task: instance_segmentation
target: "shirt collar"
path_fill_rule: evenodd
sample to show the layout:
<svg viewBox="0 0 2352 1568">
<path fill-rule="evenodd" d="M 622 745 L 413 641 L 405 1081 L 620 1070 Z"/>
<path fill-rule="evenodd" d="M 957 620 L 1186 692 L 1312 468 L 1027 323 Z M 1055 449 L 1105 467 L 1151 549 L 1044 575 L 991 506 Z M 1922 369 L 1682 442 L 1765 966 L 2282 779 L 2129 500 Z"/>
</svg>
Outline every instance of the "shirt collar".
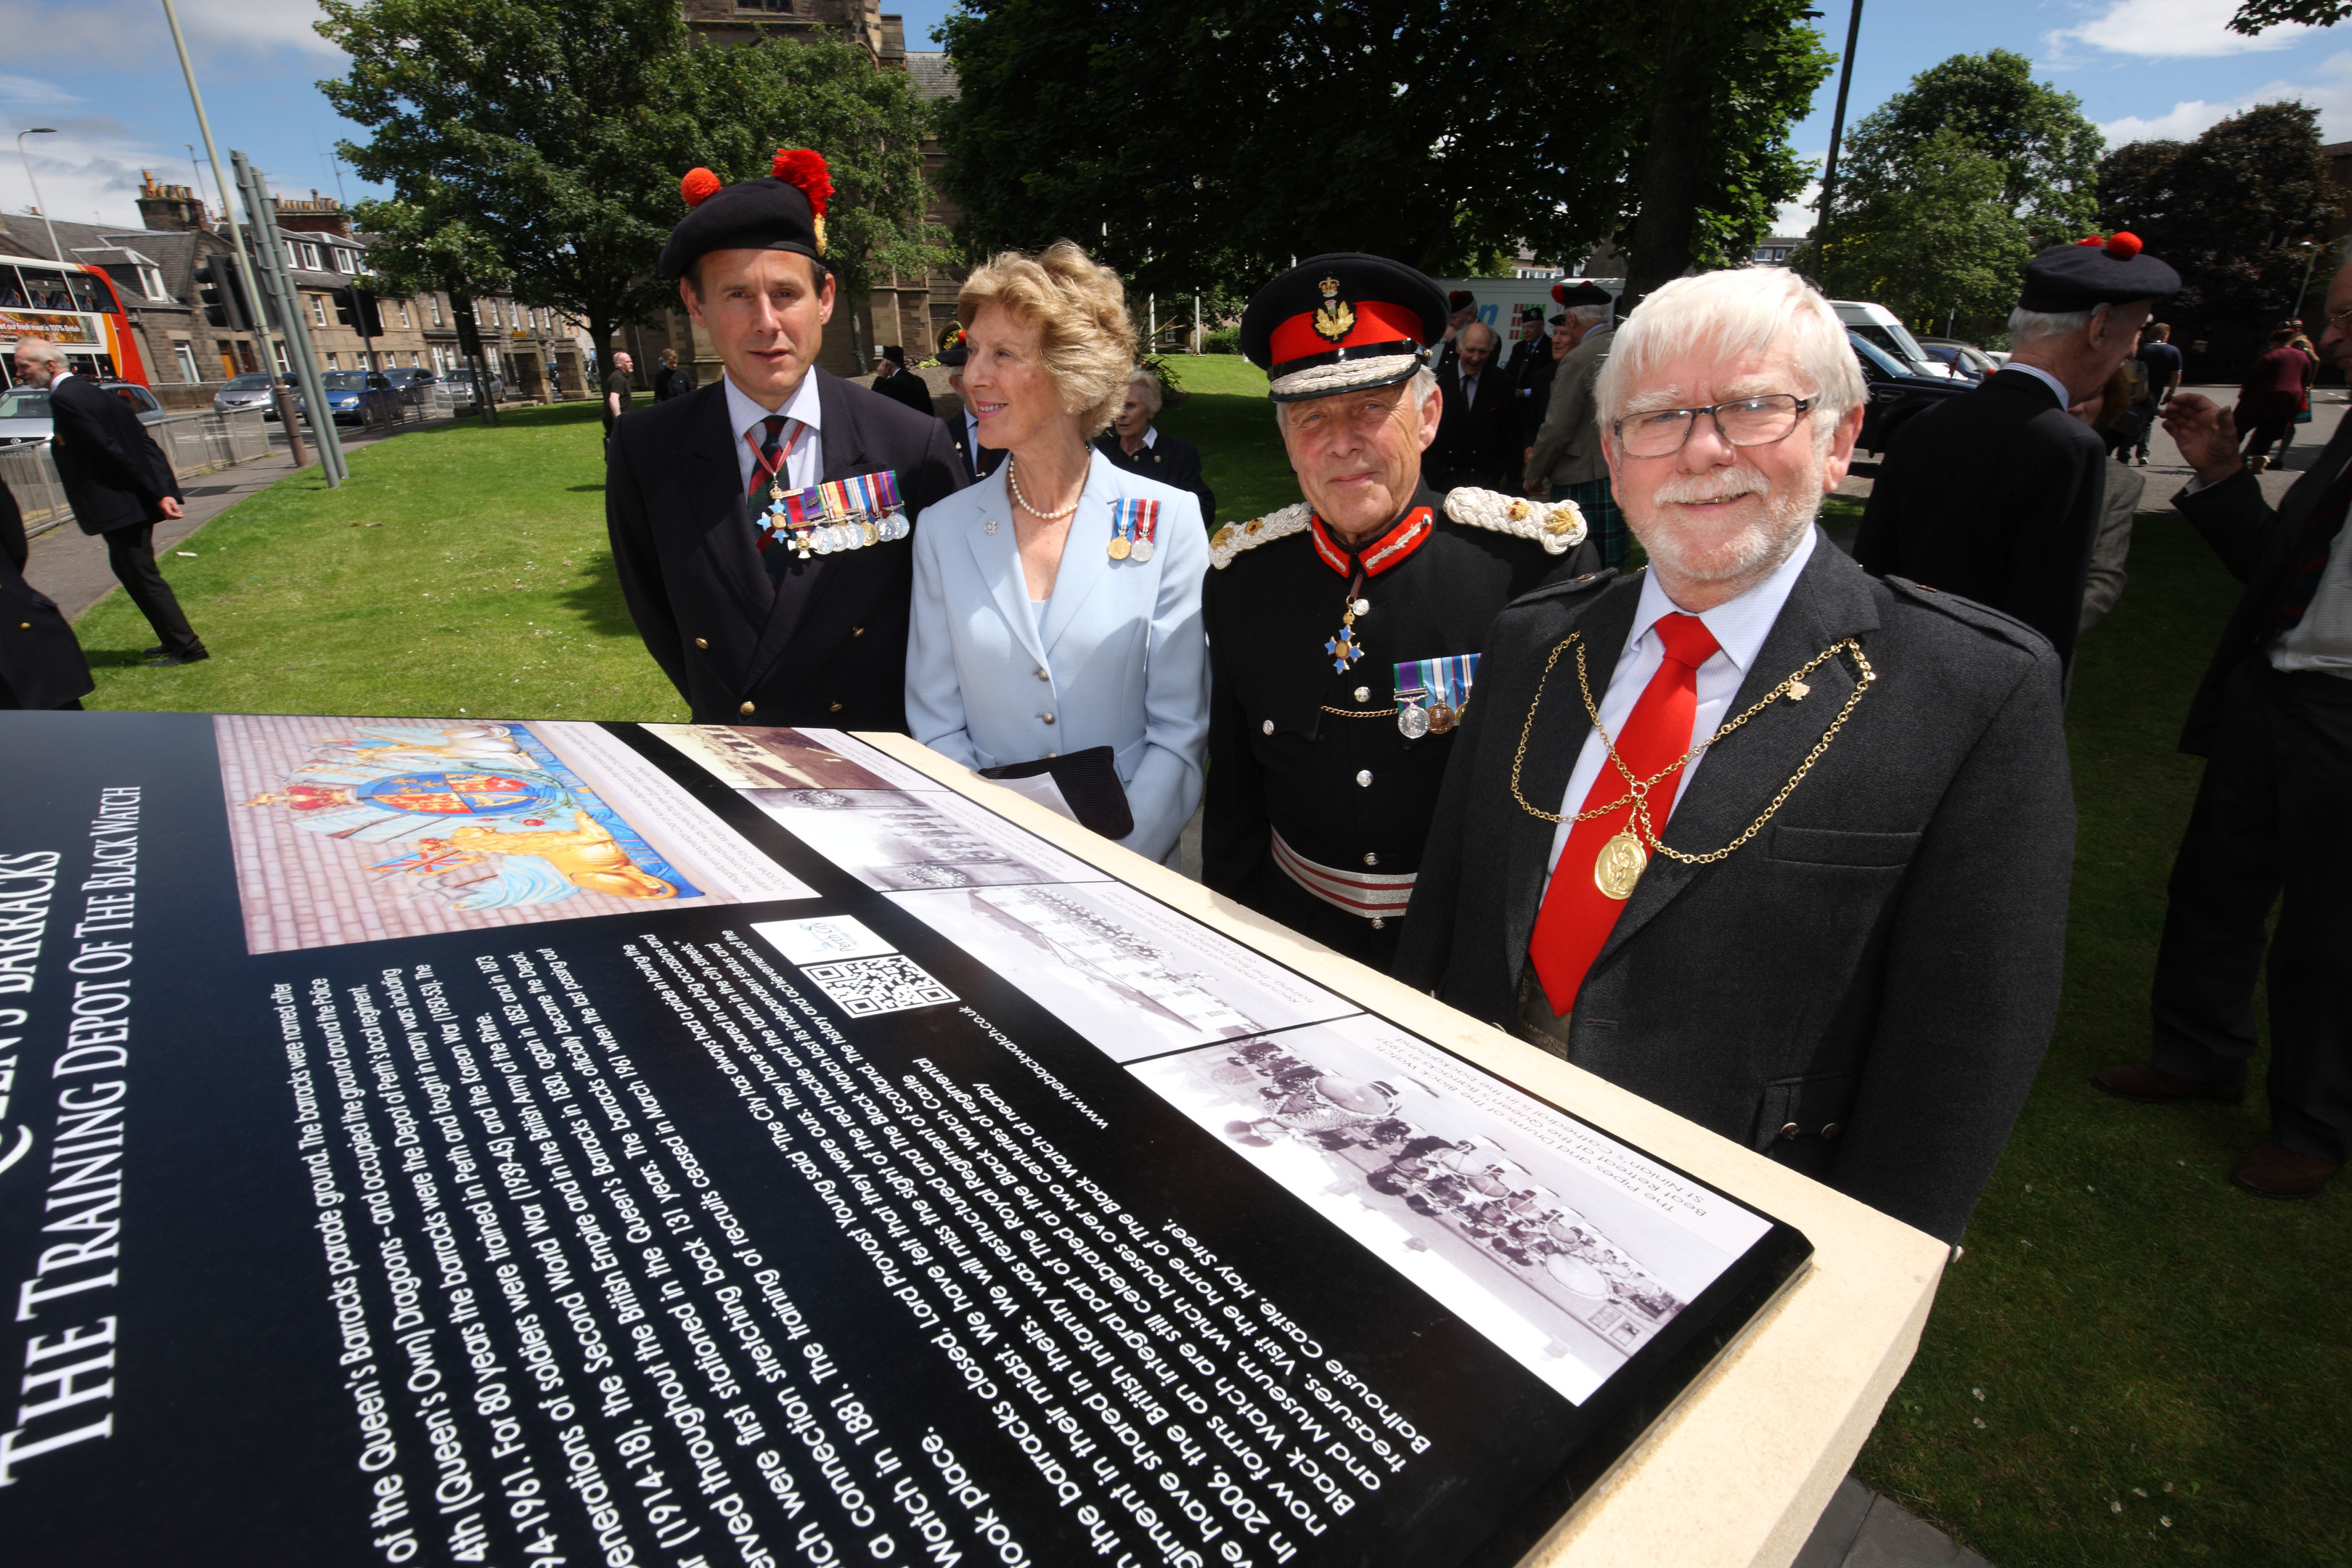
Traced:
<svg viewBox="0 0 2352 1568">
<path fill-rule="evenodd" d="M 732 427 L 740 437 L 770 416 L 769 411 L 743 392 L 733 381 L 730 374 L 721 374 Z M 798 387 L 778 412 L 813 429 L 821 429 L 821 400 L 817 391 L 816 379 L 813 372 L 804 374 Z"/>
<path fill-rule="evenodd" d="M 1698 615 L 1722 652 L 1744 675 L 1748 672 L 1815 547 L 1819 531 L 1810 527 L 1786 559 L 1767 578 L 1731 600 Z M 1628 653 L 1640 645 L 1664 616 L 1684 613 L 1660 585 L 1655 571 L 1645 571 L 1636 616 L 1626 645 Z"/>
<path fill-rule="evenodd" d="M 2016 370 L 2037 379 L 2053 393 L 2062 409 L 2071 406 L 2074 399 L 2066 387 L 2056 377 L 2042 368 L 2012 360 L 2004 367 Z"/>
<path fill-rule="evenodd" d="M 1148 426 L 1142 437 L 1141 444 L 1145 449 L 1152 448 L 1156 444 L 1157 437 L 1156 426 Z"/>
</svg>

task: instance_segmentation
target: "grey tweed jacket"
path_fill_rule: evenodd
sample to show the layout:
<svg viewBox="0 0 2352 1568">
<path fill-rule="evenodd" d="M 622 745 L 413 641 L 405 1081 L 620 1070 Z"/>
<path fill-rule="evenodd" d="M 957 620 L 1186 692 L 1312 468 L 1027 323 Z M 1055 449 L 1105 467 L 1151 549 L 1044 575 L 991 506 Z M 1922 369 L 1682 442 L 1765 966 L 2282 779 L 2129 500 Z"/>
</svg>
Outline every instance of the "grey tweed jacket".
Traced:
<svg viewBox="0 0 2352 1568">
<path fill-rule="evenodd" d="M 1854 637 L 1877 678 L 1815 767 L 1753 839 L 1717 863 L 1691 867 L 1654 855 L 1578 993 L 1570 1029 L 1571 1061 L 1948 1241 L 1960 1237 L 2051 1038 L 2058 1002 L 2074 824 L 2056 656 L 2023 624 L 1955 596 L 1869 575 L 1821 538 L 1730 710 L 1738 713 L 1823 649 Z M 1514 801 L 1513 763 L 1547 657 L 1572 633 L 1581 634 L 1596 700 L 1613 670 L 1639 602 L 1639 581 L 1603 574 L 1524 595 L 1496 620 L 1451 763 L 1392 973 L 1481 1018 L 1511 1026 L 1555 827 Z M 1719 849 L 1757 821 L 1859 684 L 1843 655 L 1812 673 L 1805 700 L 1779 700 L 1709 753 L 1664 828 L 1665 844 L 1693 854 Z M 1570 652 L 1559 659 L 1527 740 L 1517 791 L 1532 806 L 1556 813 L 1587 730 Z"/>
</svg>

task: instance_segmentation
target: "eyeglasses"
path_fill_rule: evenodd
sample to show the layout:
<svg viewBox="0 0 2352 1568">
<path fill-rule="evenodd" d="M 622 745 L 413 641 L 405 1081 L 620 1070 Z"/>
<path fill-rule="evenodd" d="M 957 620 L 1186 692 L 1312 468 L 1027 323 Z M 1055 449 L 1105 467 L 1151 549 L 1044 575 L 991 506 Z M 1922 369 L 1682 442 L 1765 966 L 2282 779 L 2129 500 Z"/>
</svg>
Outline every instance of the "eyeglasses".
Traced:
<svg viewBox="0 0 2352 1568">
<path fill-rule="evenodd" d="M 1718 436 L 1729 446 L 1742 447 L 1773 444 L 1788 437 L 1815 400 L 1775 393 L 1705 407 L 1654 410 L 1625 416 L 1615 422 L 1612 428 L 1626 456 L 1644 458 L 1675 455 L 1684 446 L 1701 416 L 1713 418 Z"/>
<path fill-rule="evenodd" d="M 2352 318 L 2352 307 L 2347 307 L 2346 310 L 2329 314 L 2326 318 L 2326 329 L 2343 328 L 2348 318 Z"/>
</svg>

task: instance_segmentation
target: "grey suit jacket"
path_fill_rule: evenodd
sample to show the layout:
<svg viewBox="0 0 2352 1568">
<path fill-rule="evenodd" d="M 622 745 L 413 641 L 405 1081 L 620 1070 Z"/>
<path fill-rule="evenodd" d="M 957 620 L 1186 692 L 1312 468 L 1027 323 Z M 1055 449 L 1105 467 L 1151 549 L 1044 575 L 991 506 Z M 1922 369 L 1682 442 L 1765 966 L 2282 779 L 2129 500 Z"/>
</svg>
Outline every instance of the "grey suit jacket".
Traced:
<svg viewBox="0 0 2352 1568">
<path fill-rule="evenodd" d="M 2209 756 L 2221 721 L 2224 690 L 2230 672 L 2247 657 L 2262 652 L 2294 573 L 2298 539 L 2328 489 L 2352 458 L 2352 418 L 2342 421 L 2315 466 L 2300 477 L 2274 510 L 2263 496 L 2258 479 L 2244 470 L 2197 494 L 2177 494 L 2174 502 L 2245 587 L 2193 700 L 2179 744 L 2181 752 Z"/>
<path fill-rule="evenodd" d="M 1693 867 L 1654 855 L 1583 982 L 1572 1011 L 1570 1060 L 1932 1234 L 1957 1241 L 1999 1154 L 2052 1034 L 2058 999 L 2074 824 L 2055 655 L 2021 624 L 1952 595 L 1872 577 L 1821 540 L 1730 710 L 1739 713 L 1822 650 L 1855 637 L 1876 679 L 1812 771 L 1753 839 L 1718 862 Z M 1639 581 L 1604 574 L 1521 597 L 1496 620 L 1450 767 L 1392 973 L 1481 1018 L 1510 1026 L 1555 830 L 1513 800 L 1513 760 L 1548 658 L 1571 633 L 1580 634 L 1596 700 L 1613 671 L 1639 600 Z M 1856 668 L 1842 655 L 1812 673 L 1806 700 L 1779 700 L 1708 754 L 1664 830 L 1667 846 L 1701 855 L 1728 845 L 1762 815 L 1857 688 Z M 1586 732 L 1570 653 L 1546 684 L 1517 787 L 1533 806 L 1556 813 Z"/>
<path fill-rule="evenodd" d="M 1595 422 L 1594 383 L 1613 339 L 1613 324 L 1603 322 L 1586 334 L 1561 362 L 1553 378 L 1545 418 L 1533 444 L 1525 479 L 1530 486 L 1543 481 L 1558 486 L 1589 482 L 1608 477 L 1601 433 Z"/>
</svg>

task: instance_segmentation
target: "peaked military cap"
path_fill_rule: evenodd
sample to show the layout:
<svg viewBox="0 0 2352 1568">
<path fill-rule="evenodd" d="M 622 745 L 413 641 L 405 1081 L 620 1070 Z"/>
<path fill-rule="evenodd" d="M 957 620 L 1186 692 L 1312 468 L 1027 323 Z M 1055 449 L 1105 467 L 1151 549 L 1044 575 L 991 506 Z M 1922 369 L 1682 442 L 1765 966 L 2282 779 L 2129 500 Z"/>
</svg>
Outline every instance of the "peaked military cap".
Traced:
<svg viewBox="0 0 2352 1568">
<path fill-rule="evenodd" d="M 824 159 L 813 150 L 777 150 L 771 175 L 726 185 L 708 168 L 691 169 L 680 181 L 680 191 L 690 210 L 676 227 L 658 258 L 657 268 L 665 277 L 680 278 L 701 256 L 719 249 L 773 249 L 803 254 L 824 268 L 824 215 L 833 188 Z"/>
<path fill-rule="evenodd" d="M 2072 244 L 2050 247 L 2034 256 L 2025 268 L 2019 307 L 2029 311 L 2061 314 L 2090 310 L 2097 305 L 2169 296 L 2181 289 L 2181 278 L 2172 267 L 2144 252 L 2142 240 L 2126 231 L 2106 237 L 2092 235 Z"/>
<path fill-rule="evenodd" d="M 1421 367 L 1423 347 L 1444 336 L 1449 313 L 1445 297 L 1430 279 L 1410 266 L 1369 254 L 1341 253 L 1312 257 L 1275 278 L 1255 294 L 1243 314 L 1240 336 L 1244 355 L 1268 374 L 1270 399 L 1288 402 L 1394 384 L 1408 379 Z"/>
</svg>

